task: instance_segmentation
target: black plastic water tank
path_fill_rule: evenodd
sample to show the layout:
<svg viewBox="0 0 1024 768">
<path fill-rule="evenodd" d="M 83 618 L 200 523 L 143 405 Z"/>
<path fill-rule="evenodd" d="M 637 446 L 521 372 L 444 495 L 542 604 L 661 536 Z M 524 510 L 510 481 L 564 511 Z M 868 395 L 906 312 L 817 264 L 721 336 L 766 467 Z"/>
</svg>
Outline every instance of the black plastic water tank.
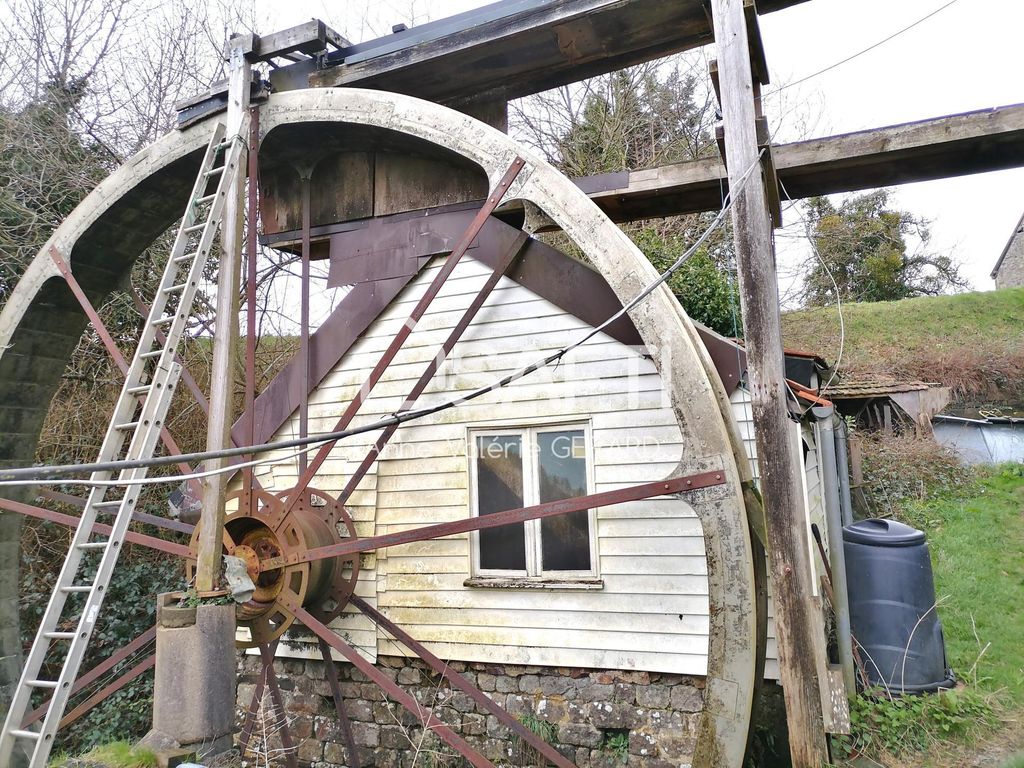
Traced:
<svg viewBox="0 0 1024 768">
<path fill-rule="evenodd" d="M 932 691 L 953 686 L 955 679 L 947 664 L 942 630 L 935 607 L 935 591 L 928 547 L 924 532 L 892 520 L 868 519 L 846 526 L 843 531 L 852 630 L 871 685 L 886 686 L 892 693 Z"/>
</svg>

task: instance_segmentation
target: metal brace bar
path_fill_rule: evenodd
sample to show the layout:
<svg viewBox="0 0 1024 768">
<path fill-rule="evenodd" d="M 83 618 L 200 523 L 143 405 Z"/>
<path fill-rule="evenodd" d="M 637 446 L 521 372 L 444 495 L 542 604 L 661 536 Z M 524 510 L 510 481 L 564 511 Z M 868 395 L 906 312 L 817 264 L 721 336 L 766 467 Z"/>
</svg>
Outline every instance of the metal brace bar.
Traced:
<svg viewBox="0 0 1024 768">
<path fill-rule="evenodd" d="M 399 413 L 410 410 L 461 337 L 501 278 L 522 251 L 529 240 L 529 235 L 523 231 L 516 239 L 513 245 L 494 267 L 487 280 L 443 343 L 439 352 L 433 357 L 399 409 Z M 383 431 L 360 465 L 349 479 L 338 500 L 342 505 L 346 502 L 394 434 L 398 429 L 398 425 L 391 425 Z"/>
<path fill-rule="evenodd" d="M 0 498 L 0 508 L 28 516 L 60 524 L 75 529 L 79 524 L 80 518 L 11 500 Z M 131 531 L 127 531 L 124 536 L 125 540 L 173 555 L 188 558 L 192 557 L 190 550 L 187 546 L 155 537 Z M 111 526 L 100 523 L 93 523 L 92 532 L 108 535 L 112 532 Z"/>
<path fill-rule="evenodd" d="M 287 606 L 299 621 L 325 642 L 341 654 L 389 696 L 417 718 L 425 728 L 430 730 L 463 756 L 476 768 L 497 768 L 491 762 L 477 752 L 472 746 L 434 715 L 432 710 L 420 704 L 416 699 L 387 677 L 373 664 L 362 657 L 357 650 L 300 606 L 292 604 Z"/>
<path fill-rule="evenodd" d="M 378 382 L 414 328 L 483 227 L 491 213 L 499 204 L 512 183 L 526 164 L 521 157 L 516 157 L 493 192 L 484 203 L 456 246 L 451 252 L 444 265 L 420 299 L 383 354 L 340 418 L 333 431 L 341 431 L 349 425 L 369 393 Z M 290 512 L 327 458 L 337 441 L 331 441 L 322 446 L 313 460 L 302 474 L 287 500 L 285 512 Z"/>
<path fill-rule="evenodd" d="M 718 485 L 725 483 L 723 471 L 712 471 L 686 477 L 682 477 L 536 505 L 402 531 L 370 537 L 343 541 L 336 544 L 316 548 L 285 558 L 275 558 L 262 561 L 259 569 L 264 572 L 300 562 L 307 562 L 431 539 L 518 523 L 663 495 L 668 495 Z"/>
<path fill-rule="evenodd" d="M 541 739 L 462 675 L 454 670 L 385 616 L 360 597 L 353 595 L 349 601 L 375 623 L 381 626 L 429 665 L 432 669 L 468 695 L 478 704 L 492 714 L 501 722 L 558 768 L 575 768 L 575 765 L 563 756 L 548 743 Z"/>
</svg>

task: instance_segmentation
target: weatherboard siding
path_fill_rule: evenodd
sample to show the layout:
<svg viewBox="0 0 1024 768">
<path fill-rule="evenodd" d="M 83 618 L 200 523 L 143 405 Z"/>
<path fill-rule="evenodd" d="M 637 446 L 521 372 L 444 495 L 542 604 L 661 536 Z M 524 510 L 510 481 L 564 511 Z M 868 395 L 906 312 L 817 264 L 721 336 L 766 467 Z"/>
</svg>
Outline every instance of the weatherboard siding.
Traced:
<svg viewBox="0 0 1024 768">
<path fill-rule="evenodd" d="M 360 594 L 371 594 L 383 611 L 441 657 L 450 660 L 644 670 L 698 675 L 705 674 L 709 624 L 705 549 L 700 522 L 686 501 L 660 498 L 627 503 L 596 510 L 597 560 L 601 589 L 511 589 L 465 586 L 472 569 L 472 538 L 466 534 L 382 549 L 371 558 L 360 579 Z M 353 497 L 360 535 L 380 534 L 462 519 L 470 514 L 470 477 L 467 449 L 468 431 L 473 428 L 585 424 L 589 430 L 592 491 L 599 492 L 666 478 L 675 468 L 682 451 L 679 430 L 653 364 L 639 352 L 601 333 L 559 362 L 476 400 L 402 426 Z M 424 408 L 495 381 L 578 338 L 591 327 L 514 282 L 503 278 L 416 405 Z M 487 269 L 467 256 L 455 270 L 362 407 L 353 427 L 394 413 L 489 274 Z M 436 265 L 424 271 L 373 324 L 310 397 L 310 432 L 329 431 L 398 331 L 437 270 Z M 372 441 L 373 433 L 338 444 L 317 483 L 323 490 L 337 493 Z M 740 390 L 732 397 L 734 414 L 756 472 L 756 457 L 748 396 Z M 355 617 L 342 622 L 360 646 L 367 647 L 374 637 L 371 625 Z M 280 488 L 295 482 L 296 468 L 282 456 L 282 463 L 266 471 Z M 379 633 L 375 649 L 382 654 L 406 653 Z M 769 641 L 768 677 L 778 677 L 773 636 Z M 294 416 L 275 437 L 289 437 L 298 430 Z M 285 653 L 309 654 L 293 645 Z"/>
</svg>

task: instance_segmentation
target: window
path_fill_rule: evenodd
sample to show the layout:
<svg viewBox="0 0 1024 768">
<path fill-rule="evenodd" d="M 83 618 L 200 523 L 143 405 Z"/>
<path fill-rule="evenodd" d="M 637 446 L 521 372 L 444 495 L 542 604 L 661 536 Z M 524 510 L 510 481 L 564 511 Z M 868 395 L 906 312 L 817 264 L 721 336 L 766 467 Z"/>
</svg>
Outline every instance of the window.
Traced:
<svg viewBox="0 0 1024 768">
<path fill-rule="evenodd" d="M 586 495 L 590 492 L 587 431 L 583 425 L 538 428 L 481 430 L 471 432 L 471 464 L 474 514 L 487 515 L 507 510 Z M 596 572 L 596 552 L 592 511 L 585 510 L 552 517 L 478 531 L 474 540 L 475 570 L 480 576 L 546 579 L 593 577 Z"/>
</svg>

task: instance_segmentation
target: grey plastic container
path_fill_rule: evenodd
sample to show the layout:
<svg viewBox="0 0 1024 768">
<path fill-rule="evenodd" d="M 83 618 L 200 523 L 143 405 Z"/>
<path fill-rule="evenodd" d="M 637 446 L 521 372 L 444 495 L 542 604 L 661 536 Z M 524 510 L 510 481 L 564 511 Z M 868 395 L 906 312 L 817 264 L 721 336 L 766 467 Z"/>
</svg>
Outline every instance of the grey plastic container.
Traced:
<svg viewBox="0 0 1024 768">
<path fill-rule="evenodd" d="M 893 693 L 918 693 L 952 687 L 956 679 L 947 665 L 942 628 L 935 609 L 935 591 L 928 546 L 923 532 L 899 522 L 879 519 L 854 522 L 843 529 L 843 534 L 852 628 L 858 650 L 870 683 L 875 686 L 883 686 Z"/>
</svg>

